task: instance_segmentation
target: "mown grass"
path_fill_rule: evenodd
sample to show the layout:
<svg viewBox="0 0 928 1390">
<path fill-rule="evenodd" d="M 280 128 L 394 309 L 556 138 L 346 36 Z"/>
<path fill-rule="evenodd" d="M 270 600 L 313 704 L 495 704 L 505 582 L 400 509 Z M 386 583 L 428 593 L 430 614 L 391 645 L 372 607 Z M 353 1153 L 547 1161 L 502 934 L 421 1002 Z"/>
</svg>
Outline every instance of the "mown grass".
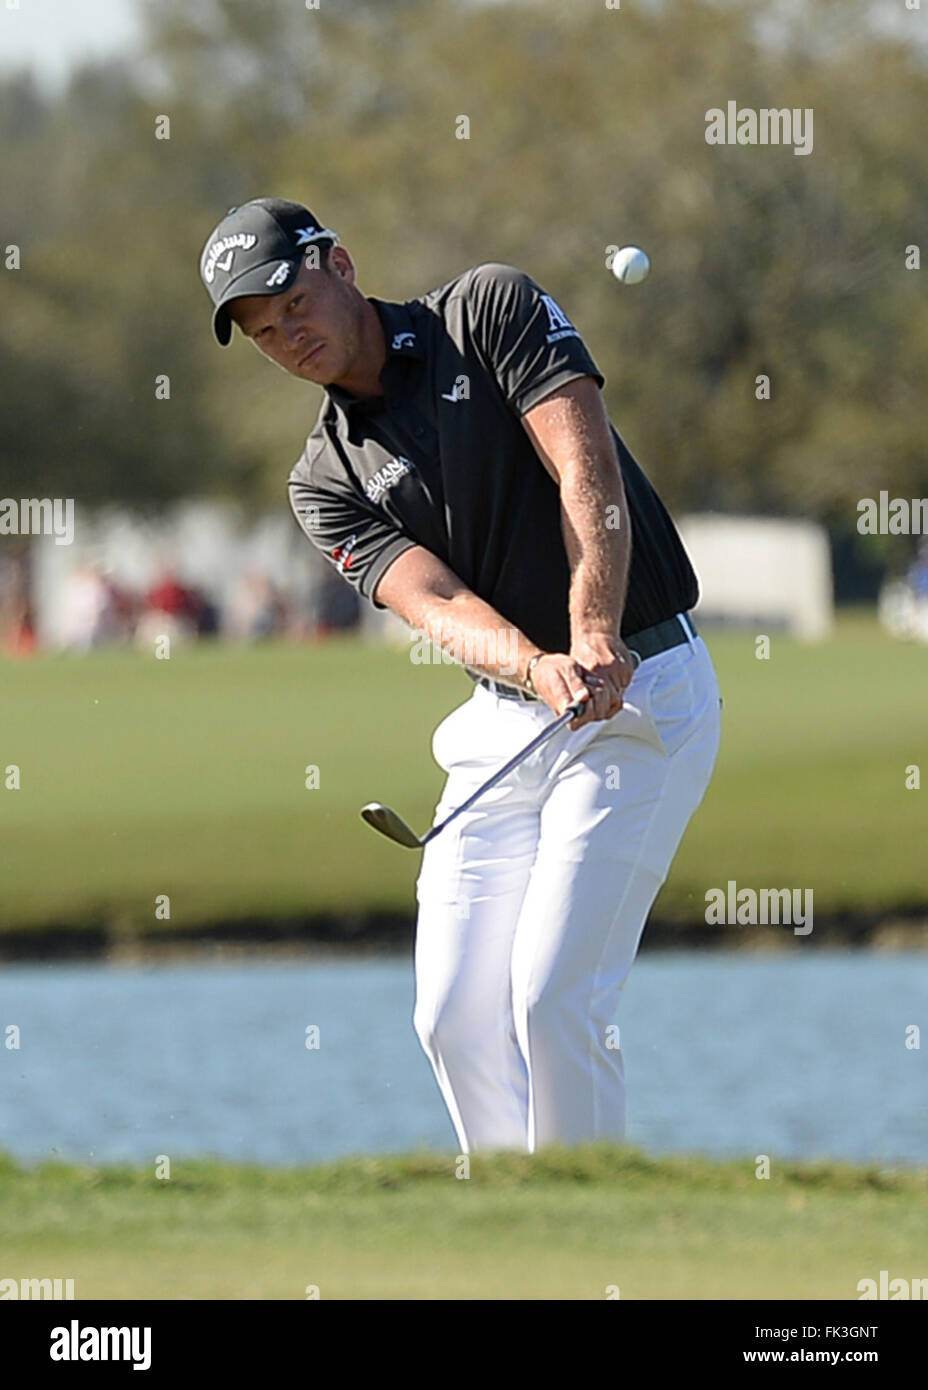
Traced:
<svg viewBox="0 0 928 1390">
<path fill-rule="evenodd" d="M 922 1277 L 928 1230 L 928 1171 L 773 1161 L 769 1179 L 756 1177 L 754 1157 L 720 1162 L 696 1157 L 650 1158 L 626 1146 L 592 1144 L 577 1148 L 472 1156 L 469 1177 L 461 1177 L 461 1156 L 429 1154 L 343 1160 L 302 1170 L 230 1165 L 210 1160 L 174 1161 L 169 1179 L 128 1167 L 92 1169 L 47 1162 L 29 1169 L 0 1158 L 0 1277 L 72 1277 L 78 1299 L 304 1299 L 311 1285 L 328 1299 L 603 1299 L 617 1286 L 621 1299 L 857 1299 L 857 1283 L 886 1269 L 905 1278 Z"/>
<path fill-rule="evenodd" d="M 430 755 L 430 733 L 440 718 L 471 691 L 470 681 L 455 667 L 412 665 L 407 653 L 338 640 L 315 646 L 199 646 L 162 661 L 127 650 L 0 664 L 0 768 L 21 767 L 21 790 L 0 789 L 0 927 L 120 922 L 128 928 L 162 930 L 197 923 L 383 910 L 412 912 L 418 858 L 377 837 L 357 816 L 366 800 L 384 799 L 415 826 L 427 826 L 443 777 Z M 928 768 L 928 651 L 887 639 L 868 615 L 850 615 L 830 642 L 806 648 L 774 633 L 770 660 L 756 660 L 753 634 L 709 635 L 725 700 L 723 747 L 712 788 L 691 826 L 656 908 L 657 917 L 701 921 L 707 889 L 735 879 L 740 886 L 813 888 L 816 915 L 847 910 L 882 913 L 928 905 L 928 878 L 922 850 L 928 830 L 928 793 L 905 788 L 906 767 Z M 170 895 L 171 920 L 155 920 L 155 898 Z M 306 766 L 318 765 L 320 786 L 309 791 L 304 784 Z"/>
</svg>

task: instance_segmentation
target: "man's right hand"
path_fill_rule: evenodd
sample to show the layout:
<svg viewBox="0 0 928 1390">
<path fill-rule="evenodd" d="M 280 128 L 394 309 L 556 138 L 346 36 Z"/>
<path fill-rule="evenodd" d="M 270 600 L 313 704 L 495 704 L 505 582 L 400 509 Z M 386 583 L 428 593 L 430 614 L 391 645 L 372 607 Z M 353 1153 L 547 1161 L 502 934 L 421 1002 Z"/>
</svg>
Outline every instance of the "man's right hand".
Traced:
<svg viewBox="0 0 928 1390">
<path fill-rule="evenodd" d="M 532 683 L 537 694 L 557 715 L 563 714 L 569 706 L 580 699 L 586 704 L 583 714 L 569 723 L 567 728 L 574 730 L 588 723 L 609 718 L 614 702 L 613 693 L 601 678 L 593 676 L 573 658 L 565 653 L 546 653 L 535 662 L 532 671 Z"/>
</svg>

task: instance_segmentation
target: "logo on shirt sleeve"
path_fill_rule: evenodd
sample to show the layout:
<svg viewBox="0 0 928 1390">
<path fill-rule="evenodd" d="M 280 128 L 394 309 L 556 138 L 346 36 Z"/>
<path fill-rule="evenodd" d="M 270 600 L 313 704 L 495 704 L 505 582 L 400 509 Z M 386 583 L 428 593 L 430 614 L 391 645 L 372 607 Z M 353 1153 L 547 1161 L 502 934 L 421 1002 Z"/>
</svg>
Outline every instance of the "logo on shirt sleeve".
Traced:
<svg viewBox="0 0 928 1390">
<path fill-rule="evenodd" d="M 352 566 L 352 552 L 357 542 L 358 538 L 356 534 L 352 534 L 349 538 L 333 549 L 331 555 L 339 572 L 343 574 Z"/>
<path fill-rule="evenodd" d="M 547 311 L 548 317 L 548 331 L 546 340 L 549 344 L 570 336 L 579 337 L 580 335 L 555 301 L 550 295 L 542 293 L 540 297 Z"/>
</svg>

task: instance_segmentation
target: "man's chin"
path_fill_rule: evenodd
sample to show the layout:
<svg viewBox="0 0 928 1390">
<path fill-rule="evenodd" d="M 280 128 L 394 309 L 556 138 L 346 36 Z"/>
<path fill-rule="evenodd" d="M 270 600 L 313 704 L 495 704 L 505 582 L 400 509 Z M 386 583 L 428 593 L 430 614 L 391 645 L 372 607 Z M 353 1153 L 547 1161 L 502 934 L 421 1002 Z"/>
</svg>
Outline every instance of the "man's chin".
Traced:
<svg viewBox="0 0 928 1390">
<path fill-rule="evenodd" d="M 292 374 L 305 381 L 322 386 L 327 386 L 332 379 L 331 372 L 322 366 L 318 366 L 311 362 L 294 370 Z"/>
</svg>

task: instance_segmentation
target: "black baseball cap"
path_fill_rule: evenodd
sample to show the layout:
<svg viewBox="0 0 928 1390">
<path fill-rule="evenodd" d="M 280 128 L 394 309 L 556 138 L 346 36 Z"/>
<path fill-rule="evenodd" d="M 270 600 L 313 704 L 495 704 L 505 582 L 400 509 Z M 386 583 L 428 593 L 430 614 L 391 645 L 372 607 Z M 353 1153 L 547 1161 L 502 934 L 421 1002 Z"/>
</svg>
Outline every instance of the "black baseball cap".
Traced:
<svg viewBox="0 0 928 1390">
<path fill-rule="evenodd" d="M 296 277 L 309 245 L 335 245 L 338 240 L 336 233 L 326 228 L 303 205 L 276 198 L 257 198 L 229 210 L 207 239 L 200 260 L 200 275 L 214 305 L 213 328 L 218 341 L 224 346 L 231 340 L 232 324 L 226 305 L 235 298 L 254 295 L 275 295 L 285 291 Z"/>
</svg>

